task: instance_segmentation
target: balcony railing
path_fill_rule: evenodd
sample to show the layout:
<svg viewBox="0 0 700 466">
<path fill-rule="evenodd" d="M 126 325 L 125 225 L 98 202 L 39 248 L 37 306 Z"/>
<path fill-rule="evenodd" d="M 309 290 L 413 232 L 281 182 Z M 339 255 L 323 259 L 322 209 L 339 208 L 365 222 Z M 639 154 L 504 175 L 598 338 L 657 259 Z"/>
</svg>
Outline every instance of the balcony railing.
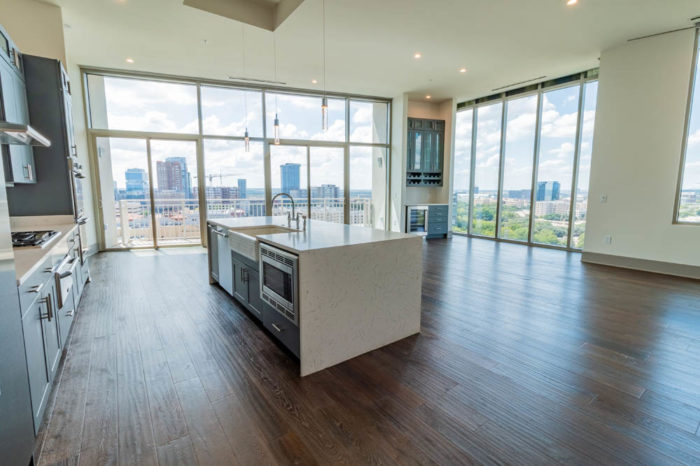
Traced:
<svg viewBox="0 0 700 466">
<path fill-rule="evenodd" d="M 156 199 L 154 205 L 156 232 L 159 245 L 190 244 L 198 244 L 201 240 L 200 235 L 199 204 L 197 199 Z M 115 231 L 111 232 L 116 247 L 153 246 L 152 218 L 150 200 L 130 200 L 115 201 Z M 266 215 L 265 199 L 207 199 L 207 218 L 229 218 L 259 216 Z M 311 198 L 311 219 L 342 223 L 344 219 L 344 198 Z M 352 198 L 350 202 L 350 224 L 371 227 L 371 198 Z M 274 202 L 272 215 L 284 215 L 292 206 L 288 200 Z M 304 199 L 295 202 L 297 212 L 307 212 L 308 201 Z"/>
</svg>

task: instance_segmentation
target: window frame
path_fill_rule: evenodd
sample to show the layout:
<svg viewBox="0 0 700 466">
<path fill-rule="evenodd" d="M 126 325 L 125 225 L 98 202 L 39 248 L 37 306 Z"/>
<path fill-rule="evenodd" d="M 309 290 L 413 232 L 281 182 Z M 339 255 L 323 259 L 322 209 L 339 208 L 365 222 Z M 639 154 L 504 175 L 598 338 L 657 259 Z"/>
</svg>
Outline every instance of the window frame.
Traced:
<svg viewBox="0 0 700 466">
<path fill-rule="evenodd" d="M 679 170 L 675 196 L 672 225 L 700 226 L 700 222 L 683 221 L 679 219 L 681 203 L 681 198 L 683 190 L 683 183 L 690 132 L 690 126 L 692 114 L 692 109 L 695 97 L 700 99 L 700 95 L 695 95 L 695 88 L 696 84 L 700 83 L 700 73 L 697 73 L 697 67 L 700 60 L 700 22 L 695 27 L 695 36 L 693 48 L 693 56 L 691 61 L 691 65 L 688 96 L 685 118 Z"/>
</svg>

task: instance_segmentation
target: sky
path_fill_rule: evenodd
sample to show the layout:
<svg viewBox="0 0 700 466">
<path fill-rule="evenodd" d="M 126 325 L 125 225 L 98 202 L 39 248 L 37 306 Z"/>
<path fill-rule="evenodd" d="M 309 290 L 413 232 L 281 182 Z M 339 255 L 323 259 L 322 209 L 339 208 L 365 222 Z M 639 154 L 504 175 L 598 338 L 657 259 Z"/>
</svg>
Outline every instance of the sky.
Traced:
<svg viewBox="0 0 700 466">
<path fill-rule="evenodd" d="M 548 91 L 543 94 L 543 103 L 539 158 L 538 181 L 560 181 L 562 195 L 571 190 L 572 175 L 578 113 L 579 85 Z M 509 100 L 506 104 L 506 116 L 504 190 L 531 189 L 537 107 L 537 96 L 526 96 Z M 481 191 L 498 189 L 503 103 L 497 102 L 476 108 L 477 118 L 475 184 Z M 457 112 L 455 148 L 455 191 L 466 191 L 469 187 L 469 162 L 471 147 L 473 109 Z M 590 159 L 597 90 L 597 82 L 590 82 L 584 86 L 584 114 L 581 144 L 581 153 L 579 177 L 582 182 L 578 186 L 586 192 L 590 170 Z"/>
<path fill-rule="evenodd" d="M 98 128 L 192 134 L 198 134 L 197 96 L 195 85 L 147 81 L 126 78 L 104 77 L 106 117 L 97 114 L 93 107 L 92 124 Z M 329 99 L 329 129 L 323 132 L 321 117 L 321 97 L 266 93 L 267 105 L 266 125 L 271 138 L 275 114 L 279 117 L 281 138 L 343 142 L 345 138 L 345 99 Z M 202 86 L 202 124 L 204 134 L 236 136 L 242 137 L 247 127 L 250 137 L 263 137 L 262 92 L 227 88 Z M 248 189 L 264 188 L 263 143 L 251 141 L 251 152 L 245 152 L 243 142 L 208 138 L 204 142 L 205 171 L 208 179 L 206 185 L 221 186 L 235 186 L 238 178 L 246 178 Z M 355 142 L 389 142 L 385 127 L 377 129 L 372 120 L 386 121 L 388 117 L 388 105 L 359 101 L 350 101 L 350 141 Z M 334 184 L 343 187 L 343 152 L 342 148 L 312 148 L 310 155 L 311 185 Z M 128 168 L 146 168 L 146 149 L 144 140 L 111 139 L 109 143 L 112 156 L 113 178 L 121 189 L 125 188 L 124 171 Z M 372 189 L 373 150 L 356 147 L 350 151 L 351 189 Z M 306 166 L 306 149 L 300 152 L 298 147 L 272 147 L 272 188 L 280 186 L 279 164 L 290 162 L 299 162 Z M 191 142 L 159 142 L 161 160 L 168 156 L 187 157 L 188 168 L 196 185 L 196 151 Z M 89 76 L 89 83 L 93 100 L 99 93 L 97 76 Z M 152 144 L 152 157 L 155 164 L 156 156 Z"/>
</svg>

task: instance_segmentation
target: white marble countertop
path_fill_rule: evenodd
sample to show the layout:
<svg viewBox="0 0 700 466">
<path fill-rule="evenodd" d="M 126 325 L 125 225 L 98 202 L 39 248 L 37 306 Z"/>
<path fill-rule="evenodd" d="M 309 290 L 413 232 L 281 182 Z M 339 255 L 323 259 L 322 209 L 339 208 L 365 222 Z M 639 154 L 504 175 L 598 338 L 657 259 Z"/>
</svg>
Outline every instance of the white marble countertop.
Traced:
<svg viewBox="0 0 700 466">
<path fill-rule="evenodd" d="M 35 247 L 19 247 L 13 248 L 15 267 L 15 271 L 18 286 L 25 282 L 36 270 L 39 264 L 62 242 L 63 238 L 79 226 L 73 222 L 72 216 L 48 216 L 44 217 L 34 217 L 20 218 L 16 217 L 11 219 L 11 228 L 12 232 L 25 231 L 55 230 L 60 233 L 55 237 L 43 248 Z"/>
<path fill-rule="evenodd" d="M 260 235 L 256 237 L 262 242 L 273 245 L 297 254 L 315 250 L 406 239 L 415 239 L 416 236 L 407 234 L 375 229 L 365 227 L 333 223 L 317 220 L 307 220 L 307 226 L 306 231 Z M 209 219 L 208 223 L 230 229 L 269 225 L 276 225 L 287 227 L 287 217 L 283 216 L 249 217 L 218 219 Z M 294 220 L 291 228 L 295 227 Z"/>
</svg>

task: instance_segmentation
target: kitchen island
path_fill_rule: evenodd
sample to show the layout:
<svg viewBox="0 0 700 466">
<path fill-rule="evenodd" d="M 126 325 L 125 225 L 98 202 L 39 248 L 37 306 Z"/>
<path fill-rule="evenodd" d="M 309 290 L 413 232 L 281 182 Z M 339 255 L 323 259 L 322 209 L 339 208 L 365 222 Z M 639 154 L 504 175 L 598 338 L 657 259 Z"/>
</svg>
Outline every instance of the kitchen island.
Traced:
<svg viewBox="0 0 700 466">
<path fill-rule="evenodd" d="M 415 236 L 362 227 L 309 220 L 305 230 L 283 217 L 248 217 L 232 219 L 212 219 L 208 221 L 210 281 L 216 282 L 245 305 L 264 326 L 299 358 L 301 375 L 305 376 L 420 332 L 422 253 L 422 238 Z M 266 260 L 274 257 L 295 265 L 293 273 L 278 280 L 282 288 L 294 288 L 290 295 L 295 308 L 280 306 L 275 283 L 278 270 L 270 267 Z M 249 284 L 245 294 L 237 291 L 241 284 Z M 233 267 L 226 262 L 230 255 Z"/>
</svg>

